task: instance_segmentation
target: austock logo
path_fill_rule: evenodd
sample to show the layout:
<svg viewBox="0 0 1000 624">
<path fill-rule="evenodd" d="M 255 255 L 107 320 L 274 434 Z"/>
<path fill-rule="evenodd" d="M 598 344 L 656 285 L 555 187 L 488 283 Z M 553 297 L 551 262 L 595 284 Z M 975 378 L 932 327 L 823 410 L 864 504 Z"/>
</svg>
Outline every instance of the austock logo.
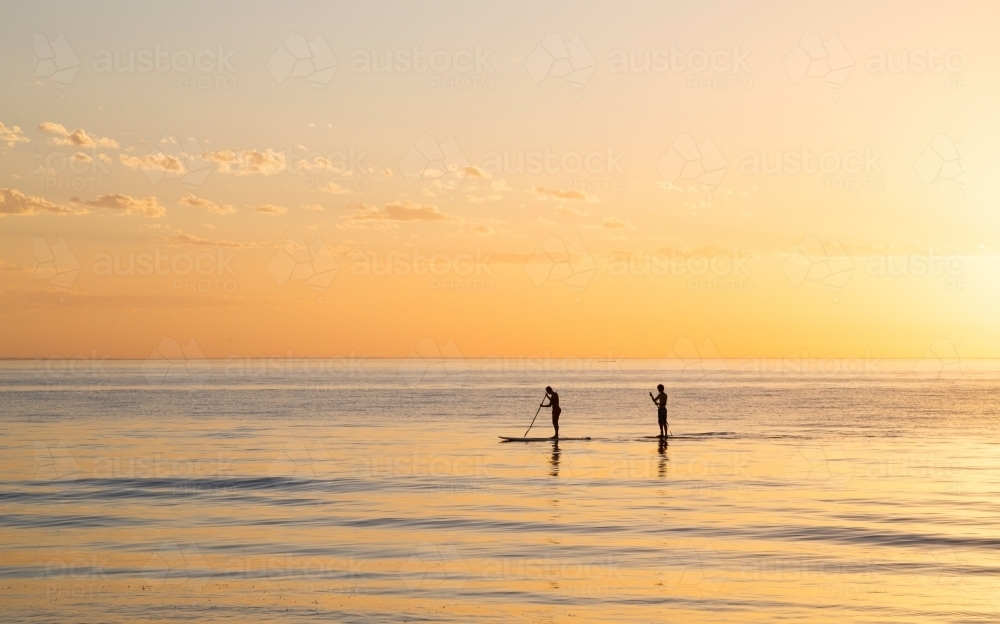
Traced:
<svg viewBox="0 0 1000 624">
<path fill-rule="evenodd" d="M 321 441 L 292 439 L 285 444 L 268 466 L 267 473 L 269 477 L 277 477 L 301 479 L 315 479 L 333 476 L 335 472 L 335 465 L 331 456 Z"/>
<path fill-rule="evenodd" d="M 308 246 L 301 237 L 290 236 L 279 251 L 277 251 L 268 264 L 267 270 L 279 288 L 289 281 L 305 281 L 317 291 L 327 290 L 339 269 L 337 262 L 329 252 L 321 237 L 317 237 L 313 243 Z"/>
<path fill-rule="evenodd" d="M 964 371 L 964 365 L 959 352 L 960 345 L 956 345 L 952 340 L 940 336 L 935 338 L 931 345 L 916 363 L 915 372 L 934 381 L 951 381 L 960 377 Z"/>
<path fill-rule="evenodd" d="M 915 171 L 925 185 L 929 185 L 938 181 L 952 181 L 961 186 L 964 172 L 959 151 L 954 141 L 946 135 L 938 134 L 933 139 L 928 146 L 917 159 L 914 164 Z"/>
<path fill-rule="evenodd" d="M 45 280 L 60 290 L 66 290 L 73 284 L 82 269 L 80 264 L 64 239 L 60 237 L 55 243 L 50 245 L 44 238 L 36 236 L 34 240 L 34 252 L 35 266 L 33 278 L 37 280 Z"/>
<path fill-rule="evenodd" d="M 179 544 L 172 542 L 163 542 L 149 557 L 141 571 L 142 579 L 153 589 L 179 589 L 198 590 L 203 588 L 204 582 L 198 578 L 211 574 L 211 568 L 198 546 L 194 544 Z"/>
<path fill-rule="evenodd" d="M 583 87 L 590 79 L 597 66 L 597 62 L 578 34 L 568 41 L 564 40 L 560 35 L 549 32 L 538 46 L 525 60 L 525 66 L 533 81 L 537 84 L 548 78 L 563 78 L 572 86 L 578 88 Z"/>
<path fill-rule="evenodd" d="M 80 61 L 70 46 L 64 35 L 60 34 L 56 40 L 50 42 L 45 35 L 36 33 L 33 38 L 34 46 L 34 77 L 46 78 L 62 91 L 69 87 L 79 70 L 81 65 Z M 60 99 L 65 98 L 65 93 L 60 92 Z"/>
<path fill-rule="evenodd" d="M 444 345 L 439 345 L 432 338 L 422 337 L 410 352 L 407 357 L 400 365 L 398 370 L 403 376 L 405 383 L 412 386 L 417 385 L 445 383 L 450 384 L 462 383 L 471 369 L 454 341 L 450 338 Z"/>
<path fill-rule="evenodd" d="M 81 474 L 81 469 L 64 441 L 59 441 L 53 444 L 36 441 L 34 445 L 34 464 L 33 479 L 37 481 L 75 481 Z"/>
<path fill-rule="evenodd" d="M 470 568 L 455 545 L 451 543 L 441 545 L 422 540 L 417 546 L 401 569 L 400 574 L 404 576 L 404 584 L 411 590 L 422 589 L 426 590 L 443 589 L 453 591 L 464 586 L 471 574 Z"/>
<path fill-rule="evenodd" d="M 806 78 L 821 78 L 830 88 L 838 88 L 844 85 L 852 72 L 855 64 L 850 54 L 837 35 L 831 35 L 825 42 L 819 35 L 810 32 L 805 34 L 785 58 L 783 64 L 784 69 L 793 83 L 797 84 Z"/>
<path fill-rule="evenodd" d="M 682 381 L 699 381 L 712 371 L 724 371 L 728 369 L 726 362 L 722 358 L 711 339 L 706 339 L 703 344 L 699 346 L 690 338 L 680 337 L 675 342 L 665 358 L 661 359 L 656 370 L 666 376 L 671 380 Z"/>
<path fill-rule="evenodd" d="M 843 291 L 854 272 L 854 263 L 836 238 L 826 244 L 815 237 L 807 236 L 795 250 L 787 257 L 782 266 L 783 271 L 793 287 L 798 287 L 806 281 L 820 281 L 834 296 L 834 302 L 839 302 L 839 294 Z"/>
<path fill-rule="evenodd" d="M 782 466 L 783 475 L 793 483 L 808 488 L 818 488 L 826 490 L 845 490 L 855 475 L 855 469 L 851 459 L 838 444 L 829 444 L 827 445 L 808 445 L 796 447 Z"/>
<path fill-rule="evenodd" d="M 164 337 L 142 365 L 142 371 L 150 385 L 159 385 L 173 382 L 192 383 L 204 380 L 210 372 L 212 368 L 211 364 L 204 354 L 196 341 L 192 338 L 184 347 L 175 339 Z"/>
<path fill-rule="evenodd" d="M 318 91 L 323 89 L 329 85 L 339 66 L 338 60 L 332 52 L 321 35 L 317 34 L 312 41 L 307 41 L 303 35 L 296 33 L 290 33 L 269 59 L 267 65 L 268 69 L 277 82 L 281 84 L 291 77 L 305 79 Z M 317 98 L 322 99 L 323 94 L 317 92 Z"/>
<path fill-rule="evenodd" d="M 200 189 L 214 169 L 214 164 L 203 157 L 204 151 L 199 141 L 190 137 L 182 141 L 165 133 L 156 144 L 157 151 L 143 156 L 120 155 L 120 160 L 126 167 L 142 170 L 149 183 L 153 185 L 165 179 L 179 179 L 187 189 Z"/>
<path fill-rule="evenodd" d="M 431 179 L 446 189 L 454 189 L 461 185 L 468 173 L 470 163 L 454 138 L 450 134 L 444 142 L 440 144 L 432 135 L 422 134 L 400 162 L 399 169 L 410 186 L 421 179 Z"/>
<path fill-rule="evenodd" d="M 672 185 L 680 181 L 690 181 L 708 187 L 718 187 L 728 169 L 728 163 L 711 136 L 706 135 L 700 143 L 687 134 L 680 134 L 671 147 L 659 160 L 656 167 L 664 182 Z"/>
<path fill-rule="evenodd" d="M 597 272 L 597 264 L 578 237 L 567 244 L 555 236 L 548 236 L 536 250 L 525 266 L 525 270 L 536 287 L 548 282 L 563 282 L 573 290 L 580 291 L 587 287 Z"/>
</svg>

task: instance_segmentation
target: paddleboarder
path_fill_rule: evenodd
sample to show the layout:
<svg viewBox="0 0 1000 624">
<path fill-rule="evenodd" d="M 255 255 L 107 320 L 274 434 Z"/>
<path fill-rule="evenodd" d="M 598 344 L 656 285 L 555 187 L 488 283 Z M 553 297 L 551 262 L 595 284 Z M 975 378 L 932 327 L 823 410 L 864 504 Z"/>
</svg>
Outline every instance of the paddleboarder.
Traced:
<svg viewBox="0 0 1000 624">
<path fill-rule="evenodd" d="M 654 397 L 652 393 L 649 393 L 651 398 L 658 409 L 658 423 L 660 431 L 660 438 L 666 438 L 668 433 L 667 424 L 667 405 L 668 397 L 665 391 L 663 383 L 657 385 L 658 394 Z"/>
<path fill-rule="evenodd" d="M 541 405 L 543 407 L 552 407 L 552 422 L 555 433 L 554 437 L 559 438 L 559 427 L 558 422 L 561 411 L 559 403 L 559 396 L 549 385 L 545 389 L 546 395 Z M 547 405 L 545 402 L 546 398 L 549 402 Z"/>
</svg>

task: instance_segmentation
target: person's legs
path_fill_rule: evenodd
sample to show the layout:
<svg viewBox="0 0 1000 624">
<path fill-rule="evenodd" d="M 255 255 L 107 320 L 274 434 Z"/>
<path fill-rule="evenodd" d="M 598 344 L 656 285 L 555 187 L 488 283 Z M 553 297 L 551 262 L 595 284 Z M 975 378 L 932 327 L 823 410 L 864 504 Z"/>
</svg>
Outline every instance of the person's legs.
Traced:
<svg viewBox="0 0 1000 624">
<path fill-rule="evenodd" d="M 553 410 L 552 417 L 552 422 L 554 429 L 555 433 L 555 437 L 559 437 L 559 427 L 558 423 L 559 417 L 561 410 Z"/>
</svg>

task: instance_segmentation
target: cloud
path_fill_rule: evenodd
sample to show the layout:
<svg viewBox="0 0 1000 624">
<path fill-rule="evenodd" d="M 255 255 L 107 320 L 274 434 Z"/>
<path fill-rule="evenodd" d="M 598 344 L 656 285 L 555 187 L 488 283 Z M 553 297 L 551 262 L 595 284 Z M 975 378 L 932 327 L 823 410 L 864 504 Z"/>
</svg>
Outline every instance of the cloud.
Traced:
<svg viewBox="0 0 1000 624">
<path fill-rule="evenodd" d="M 540 186 L 534 186 L 531 191 L 535 192 L 539 199 L 555 198 L 563 200 L 568 200 L 594 202 L 599 201 L 597 197 L 593 196 L 589 196 L 580 191 L 572 190 L 551 189 Z"/>
<path fill-rule="evenodd" d="M 437 196 L 437 194 L 432 191 L 431 190 L 426 188 L 422 188 L 421 191 L 424 196 L 430 197 L 432 198 Z"/>
<path fill-rule="evenodd" d="M 415 221 L 457 222 L 462 220 L 443 213 L 437 206 L 430 204 L 420 204 L 410 201 L 395 201 L 384 205 L 382 209 L 362 204 L 358 206 L 357 212 L 344 218 L 353 221 L 394 221 L 398 222 Z"/>
<path fill-rule="evenodd" d="M 394 173 L 391 169 L 385 168 L 382 173 L 385 177 L 390 178 L 394 177 Z"/>
<path fill-rule="evenodd" d="M 118 155 L 120 162 L 127 167 L 134 169 L 151 170 L 159 170 L 169 172 L 180 173 L 184 172 L 184 166 L 178 158 L 164 153 L 155 153 L 140 157 L 123 154 Z"/>
<path fill-rule="evenodd" d="M 49 140 L 50 144 L 81 147 L 100 148 L 108 148 L 117 149 L 119 146 L 115 140 L 105 137 L 89 136 L 81 127 L 71 132 L 66 129 L 63 125 L 51 122 L 44 122 L 37 127 L 41 132 L 57 135 Z"/>
<path fill-rule="evenodd" d="M 636 227 L 628 222 L 615 217 L 607 217 L 603 220 L 602 227 L 606 228 L 627 229 L 633 229 Z"/>
<path fill-rule="evenodd" d="M 293 163 L 296 171 L 301 171 L 307 173 L 317 173 L 326 171 L 342 173 L 333 162 L 322 156 L 315 156 L 311 159 L 303 158 Z M 301 146 L 297 146 L 301 149 L 306 149 Z"/>
<path fill-rule="evenodd" d="M 85 153 L 81 152 L 76 152 L 70 156 L 70 159 L 79 162 L 87 163 L 93 160 L 90 156 Z"/>
<path fill-rule="evenodd" d="M 71 203 L 87 206 L 104 208 L 119 211 L 123 214 L 141 213 L 148 217 L 157 218 L 165 215 L 165 208 L 159 205 L 155 196 L 143 198 L 134 198 L 130 196 L 116 193 L 112 194 L 101 195 L 92 200 L 84 201 L 76 197 L 71 198 Z"/>
<path fill-rule="evenodd" d="M 314 212 L 321 212 L 325 211 L 325 207 L 321 205 L 317 204 L 313 204 L 309 205 L 301 205 L 300 208 Z"/>
<path fill-rule="evenodd" d="M 343 194 L 351 192 L 345 189 L 335 182 L 330 181 L 316 190 L 333 194 Z"/>
<path fill-rule="evenodd" d="M 8 148 L 12 148 L 16 143 L 23 142 L 30 142 L 30 139 L 24 136 L 20 127 L 18 126 L 7 127 L 3 122 L 0 122 L 0 143 L 6 143 Z"/>
<path fill-rule="evenodd" d="M 243 206 L 247 209 L 264 214 L 273 215 L 286 214 L 289 209 L 271 204 L 264 204 L 256 207 L 248 205 Z"/>
<path fill-rule="evenodd" d="M 16 265 L 7 265 L 4 261 L 0 261 L 0 272 L 28 272 L 32 270 L 29 267 Z"/>
<path fill-rule="evenodd" d="M 0 188 L 0 216 L 7 215 L 31 215 L 45 212 L 55 214 L 85 214 L 88 210 L 57 205 L 40 197 L 26 195 L 15 189 Z"/>
<path fill-rule="evenodd" d="M 491 235 L 495 233 L 495 230 L 491 227 L 487 225 L 479 224 L 480 225 L 475 225 L 472 229 L 473 232 L 479 235 Z"/>
<path fill-rule="evenodd" d="M 245 243 L 228 240 L 212 240 L 181 232 L 173 236 L 163 237 L 157 240 L 171 243 L 191 245 L 220 247 L 239 248 L 249 248 L 259 246 L 254 243 Z"/>
<path fill-rule="evenodd" d="M 582 210 L 569 206 L 563 205 L 558 206 L 555 211 L 563 215 L 574 216 L 589 216 L 589 212 Z"/>
<path fill-rule="evenodd" d="M 470 195 L 466 196 L 466 200 L 475 203 L 479 203 L 495 201 L 499 201 L 503 199 L 502 195 L 496 194 L 492 194 L 485 197 L 478 197 Z"/>
<path fill-rule="evenodd" d="M 238 211 L 233 205 L 228 204 L 220 205 L 206 199 L 200 198 L 190 193 L 189 195 L 178 200 L 178 204 L 193 207 L 200 208 L 212 213 L 219 214 L 231 214 Z"/>
<path fill-rule="evenodd" d="M 464 167 L 459 170 L 467 176 L 473 178 L 487 179 L 492 177 L 489 173 L 477 166 L 473 165 L 468 166 Z"/>
<path fill-rule="evenodd" d="M 509 192 L 515 190 L 509 186 L 504 179 L 498 179 L 491 182 L 491 186 L 492 190 L 500 192 L 501 191 L 505 191 Z"/>
<path fill-rule="evenodd" d="M 214 152 L 206 152 L 201 156 L 207 160 L 218 164 L 218 172 L 223 173 L 230 173 L 236 175 L 269 175 L 281 172 L 286 168 L 285 154 L 269 148 L 265 151 L 249 150 L 242 151 L 226 150 Z"/>
</svg>

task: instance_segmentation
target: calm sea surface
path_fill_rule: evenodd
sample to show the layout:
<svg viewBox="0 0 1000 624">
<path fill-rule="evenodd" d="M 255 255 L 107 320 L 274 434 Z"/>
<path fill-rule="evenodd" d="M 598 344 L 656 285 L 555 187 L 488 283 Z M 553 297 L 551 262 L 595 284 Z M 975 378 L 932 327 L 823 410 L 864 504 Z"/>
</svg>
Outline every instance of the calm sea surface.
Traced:
<svg viewBox="0 0 1000 624">
<path fill-rule="evenodd" d="M 145 363 L 77 360 L 0 363 L 0 586 L 4 621 L 379 621 L 968 622 L 1000 622 L 1000 363 L 777 361 L 687 363 L 513 360 L 431 361 L 243 360 Z M 593 436 L 591 441 L 500 443 L 497 435 L 523 435 L 548 383 L 561 392 L 563 436 Z M 655 439 L 656 414 L 647 392 L 667 383 L 673 439 L 666 446 Z M 549 414 L 543 410 L 531 433 L 550 435 Z"/>
</svg>

